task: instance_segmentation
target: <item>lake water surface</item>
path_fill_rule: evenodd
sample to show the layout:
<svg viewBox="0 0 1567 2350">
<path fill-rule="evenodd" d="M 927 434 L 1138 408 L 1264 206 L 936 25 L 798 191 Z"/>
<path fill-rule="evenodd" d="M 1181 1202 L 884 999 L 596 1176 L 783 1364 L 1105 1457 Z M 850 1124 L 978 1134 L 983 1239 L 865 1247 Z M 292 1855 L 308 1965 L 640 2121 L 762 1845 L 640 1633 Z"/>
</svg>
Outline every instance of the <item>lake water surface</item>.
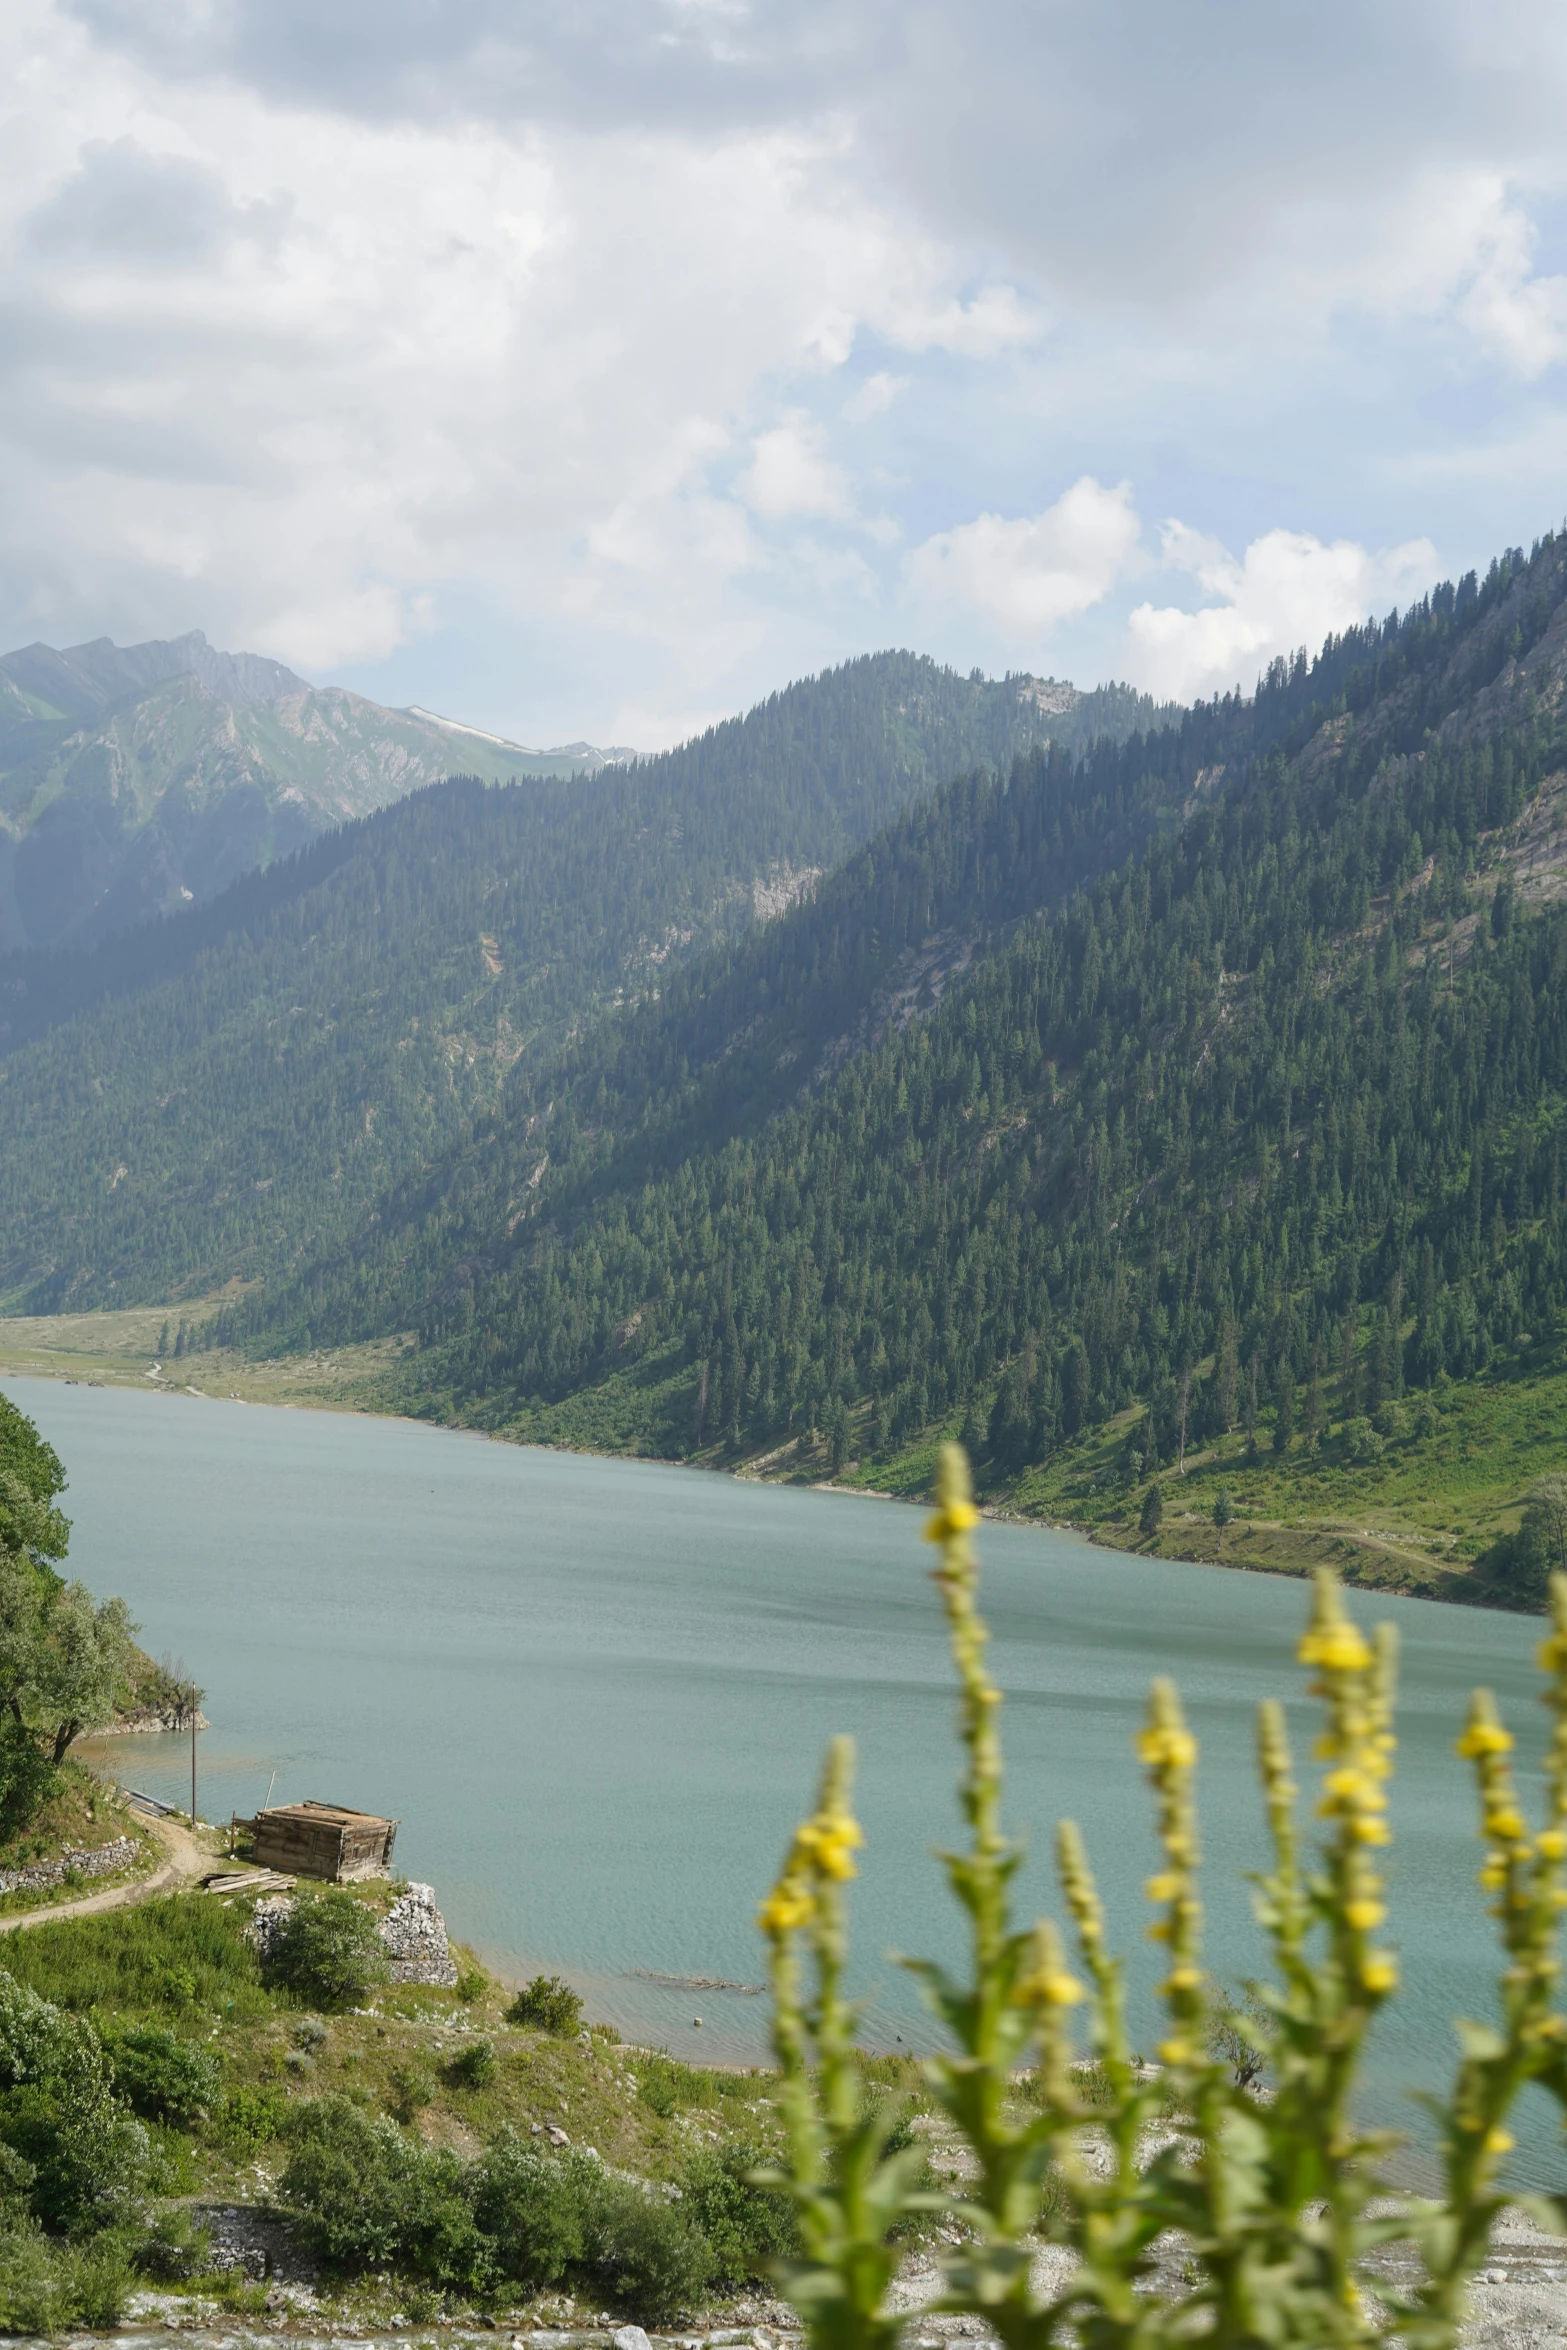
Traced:
<svg viewBox="0 0 1567 2350">
<path fill-rule="evenodd" d="M 853 1899 L 858 1971 L 877 2039 L 928 2047 L 931 2033 L 892 1951 L 958 1952 L 932 1849 L 956 1835 L 952 1685 L 919 1514 L 909 1509 L 647 1465 L 526 1450 L 388 1420 L 16 1380 L 6 1385 L 66 1461 L 74 1572 L 128 1598 L 150 1649 L 179 1652 L 207 1690 L 200 1805 L 207 1818 L 313 1796 L 398 1816 L 400 1869 L 433 1882 L 452 1929 L 510 1977 L 560 1970 L 626 2035 L 731 2062 L 764 2053 L 765 2001 L 666 1978 L 760 1979 L 753 1916 L 835 1729 L 856 1735 L 867 1849 Z M 1307 1593 L 1287 1580 L 1119 1555 L 1040 1531 L 987 1526 L 980 1539 L 1009 1764 L 1009 1818 L 1033 1854 L 1019 1890 L 1025 1908 L 1056 1907 L 1048 1857 L 1056 1817 L 1079 1819 L 1136 1983 L 1135 2028 L 1155 2038 L 1141 1883 L 1154 1858 L 1133 1740 L 1152 1673 L 1174 1673 L 1199 1734 L 1211 1963 L 1232 1979 L 1260 1965 L 1241 1872 L 1263 1863 L 1251 1754 L 1255 1702 L 1270 1690 L 1289 1697 L 1303 1762 L 1311 1724 L 1292 1657 Z M 1403 2091 L 1447 2078 L 1453 2015 L 1490 2012 L 1491 1930 L 1477 1891 L 1468 1775 L 1451 1750 L 1471 1683 L 1493 1685 L 1533 1767 L 1544 1729 L 1530 1659 L 1538 1624 L 1502 1614 L 1350 1595 L 1358 1617 L 1396 1616 L 1404 1643 L 1392 1915 L 1410 1986 L 1380 2027 L 1373 2099 L 1383 2118 L 1410 2121 Z M 188 1802 L 186 1741 L 105 1741 L 98 1753 L 133 1784 Z M 1555 2130 L 1542 2112 L 1519 2133 L 1529 2171 L 1554 2169 Z"/>
</svg>

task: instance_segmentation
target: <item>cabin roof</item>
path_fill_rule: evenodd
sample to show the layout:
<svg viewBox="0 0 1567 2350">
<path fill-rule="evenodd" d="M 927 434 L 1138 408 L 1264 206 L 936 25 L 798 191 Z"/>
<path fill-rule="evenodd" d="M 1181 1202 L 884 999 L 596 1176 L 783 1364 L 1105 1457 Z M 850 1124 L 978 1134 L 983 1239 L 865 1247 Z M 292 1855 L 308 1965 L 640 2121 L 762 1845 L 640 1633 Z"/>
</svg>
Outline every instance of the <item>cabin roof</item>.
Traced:
<svg viewBox="0 0 1567 2350">
<path fill-rule="evenodd" d="M 265 1808 L 257 1813 L 256 1820 L 293 1820 L 309 1825 L 343 1828 L 358 1826 L 377 1828 L 391 1828 L 400 1824 L 388 1818 L 342 1806 L 307 1800 L 299 1803 Z"/>
</svg>

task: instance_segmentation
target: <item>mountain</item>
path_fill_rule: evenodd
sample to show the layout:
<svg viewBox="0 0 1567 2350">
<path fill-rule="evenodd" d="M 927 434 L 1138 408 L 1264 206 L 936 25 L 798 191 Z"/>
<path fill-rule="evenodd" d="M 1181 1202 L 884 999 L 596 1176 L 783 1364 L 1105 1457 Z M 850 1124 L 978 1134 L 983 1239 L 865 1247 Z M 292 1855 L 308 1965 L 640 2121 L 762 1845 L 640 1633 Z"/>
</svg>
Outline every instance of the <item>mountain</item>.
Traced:
<svg viewBox="0 0 1567 2350">
<path fill-rule="evenodd" d="M 991 1490 L 1127 1528 L 1150 1473 L 1223 1515 L 1229 1479 L 1259 1491 L 1262 1441 L 1327 1512 L 1383 1454 L 1449 1498 L 1487 1474 L 1444 1417 L 1472 1392 L 1524 1461 L 1555 1464 L 1567 1417 L 1567 534 L 1272 671 L 1260 689 L 1076 759 L 1036 751 L 904 814 L 777 921 L 688 964 L 659 994 L 582 1026 L 553 1053 L 519 1064 L 491 1117 L 279 1292 L 259 1291 L 208 1327 L 211 1342 L 295 1348 L 415 1329 L 419 1346 L 382 1396 L 404 1408 L 534 1437 L 919 1484 L 933 1432 L 962 1429 Z"/>
<path fill-rule="evenodd" d="M 330 827 L 384 806 L 460 767 L 493 782 L 542 775 L 592 775 L 611 757 L 585 744 L 540 754 L 423 711 L 393 711 L 340 689 L 316 689 L 273 660 L 218 651 L 198 631 L 174 640 L 117 649 L 106 638 L 60 652 L 39 643 L 0 658 L 0 950 L 97 942 L 189 902 L 209 900 L 242 873 L 289 853 Z"/>
<path fill-rule="evenodd" d="M 271 1291 L 357 1239 L 390 1199 L 444 1164 L 534 1062 L 545 1063 L 592 1017 L 658 994 L 687 961 L 764 926 L 947 775 L 1009 764 L 1020 748 L 1052 741 L 1051 773 L 1075 773 L 1071 747 L 1155 721 L 1154 705 L 1120 687 L 1081 697 L 1049 680 L 963 678 L 909 654 L 886 654 L 804 681 L 678 751 L 600 771 L 589 790 L 561 778 L 498 791 L 471 779 L 420 791 L 250 875 L 214 899 L 88 953 L 15 955 L 0 964 L 0 1282 L 16 1307 L 137 1302 L 261 1279 Z"/>
</svg>

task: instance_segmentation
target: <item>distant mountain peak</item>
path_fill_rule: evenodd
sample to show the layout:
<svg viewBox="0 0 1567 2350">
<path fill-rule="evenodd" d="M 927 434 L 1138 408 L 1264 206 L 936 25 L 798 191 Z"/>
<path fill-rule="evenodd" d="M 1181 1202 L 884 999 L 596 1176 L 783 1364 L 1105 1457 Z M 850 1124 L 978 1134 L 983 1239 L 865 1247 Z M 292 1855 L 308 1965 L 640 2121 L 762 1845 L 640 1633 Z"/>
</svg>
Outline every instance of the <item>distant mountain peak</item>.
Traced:
<svg viewBox="0 0 1567 2350">
<path fill-rule="evenodd" d="M 530 759 L 569 758 L 590 766 L 629 763 L 639 755 L 636 751 L 625 746 L 598 747 L 584 740 L 542 749 L 518 744 L 512 740 L 448 717 L 420 705 L 407 705 L 402 714 Z"/>
<path fill-rule="evenodd" d="M 306 682 L 278 661 L 245 652 L 231 654 L 213 647 L 199 628 L 172 640 L 155 640 L 119 648 L 107 636 L 59 650 L 39 641 L 0 658 L 0 668 L 21 690 L 65 718 L 81 723 L 98 718 L 113 707 L 177 677 L 190 674 L 215 699 L 243 705 L 274 701 L 311 690 Z"/>
<path fill-rule="evenodd" d="M 60 649 L 38 642 L 0 657 L 0 950 L 90 942 L 214 895 L 242 873 L 289 853 L 320 833 L 462 771 L 494 784 L 592 774 L 632 754 L 579 747 L 535 753 L 484 730 L 425 711 L 391 710 L 340 687 L 318 688 L 270 657 L 218 649 L 195 628 L 176 638 L 120 647 L 106 636 Z"/>
</svg>

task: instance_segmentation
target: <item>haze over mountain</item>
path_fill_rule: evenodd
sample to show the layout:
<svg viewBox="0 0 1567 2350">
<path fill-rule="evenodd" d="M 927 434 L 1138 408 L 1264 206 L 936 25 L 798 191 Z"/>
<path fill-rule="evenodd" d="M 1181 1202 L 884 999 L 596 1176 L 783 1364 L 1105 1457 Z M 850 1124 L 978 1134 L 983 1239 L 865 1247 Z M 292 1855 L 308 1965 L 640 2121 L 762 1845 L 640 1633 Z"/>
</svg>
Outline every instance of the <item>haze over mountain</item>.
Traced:
<svg viewBox="0 0 1567 2350">
<path fill-rule="evenodd" d="M 459 768 L 495 782 L 547 775 L 590 775 L 625 751 L 599 752 L 585 742 L 542 754 L 423 710 L 391 710 L 338 688 L 315 688 L 276 661 L 219 651 L 195 630 L 177 639 L 118 648 L 106 638 L 60 651 L 39 642 L 0 658 L 0 950 L 95 942 L 217 893 L 241 874 L 290 852 L 334 825 L 370 813 Z"/>
</svg>

